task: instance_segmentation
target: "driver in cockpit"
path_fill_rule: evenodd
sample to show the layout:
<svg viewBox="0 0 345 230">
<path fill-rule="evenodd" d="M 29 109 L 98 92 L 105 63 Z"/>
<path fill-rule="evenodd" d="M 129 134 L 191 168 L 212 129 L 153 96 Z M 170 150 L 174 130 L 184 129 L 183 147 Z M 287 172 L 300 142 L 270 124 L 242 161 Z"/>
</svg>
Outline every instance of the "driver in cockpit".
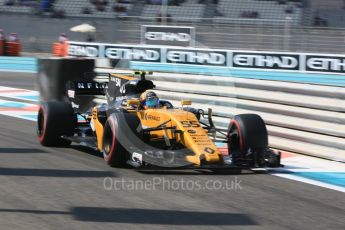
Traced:
<svg viewBox="0 0 345 230">
<path fill-rule="evenodd" d="M 143 93 L 142 93 L 139 100 L 140 100 L 140 104 L 142 108 L 146 109 L 153 108 L 159 108 L 160 106 L 160 102 L 158 97 L 156 93 L 152 91 L 147 91 Z"/>
</svg>

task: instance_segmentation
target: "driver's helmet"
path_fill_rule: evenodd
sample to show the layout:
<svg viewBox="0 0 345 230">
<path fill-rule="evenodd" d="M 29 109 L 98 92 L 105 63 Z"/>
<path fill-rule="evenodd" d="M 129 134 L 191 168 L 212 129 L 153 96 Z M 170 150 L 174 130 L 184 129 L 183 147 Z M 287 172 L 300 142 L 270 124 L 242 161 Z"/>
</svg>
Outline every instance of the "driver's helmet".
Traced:
<svg viewBox="0 0 345 230">
<path fill-rule="evenodd" d="M 159 106 L 159 99 L 156 93 L 152 91 L 148 91 L 143 93 L 142 93 L 140 97 L 140 103 L 145 109 L 150 108 L 158 108 Z"/>
</svg>

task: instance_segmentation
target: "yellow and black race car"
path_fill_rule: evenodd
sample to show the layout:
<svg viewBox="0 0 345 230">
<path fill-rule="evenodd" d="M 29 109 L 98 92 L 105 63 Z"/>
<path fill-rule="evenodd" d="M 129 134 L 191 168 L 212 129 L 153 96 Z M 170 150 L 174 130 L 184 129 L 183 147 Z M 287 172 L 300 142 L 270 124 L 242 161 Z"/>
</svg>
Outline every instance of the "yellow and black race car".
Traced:
<svg viewBox="0 0 345 230">
<path fill-rule="evenodd" d="M 152 81 L 145 79 L 146 72 L 136 72 L 132 75 L 111 74 L 91 80 L 78 80 L 66 82 L 66 97 L 59 100 L 47 100 L 42 102 L 38 113 L 37 132 L 39 142 L 45 146 L 69 145 L 74 142 L 94 148 L 103 153 L 104 159 L 109 165 L 117 167 L 132 166 L 136 168 L 160 168 L 179 169 L 194 168 L 198 169 L 223 170 L 259 169 L 267 167 L 280 167 L 280 154 L 275 152 L 268 148 L 268 136 L 265 124 L 261 117 L 255 114 L 239 114 L 229 121 L 229 126 L 227 131 L 217 129 L 212 120 L 212 111 L 205 112 L 191 107 L 192 101 L 182 99 L 180 107 L 175 107 L 168 101 L 156 98 L 156 94 L 151 91 L 155 86 Z M 227 143 L 228 150 L 225 154 L 217 148 L 217 143 Z M 207 116 L 207 122 L 200 121 Z M 102 97 L 107 100 L 100 103 Z M 150 95 L 154 98 L 144 98 Z"/>
</svg>

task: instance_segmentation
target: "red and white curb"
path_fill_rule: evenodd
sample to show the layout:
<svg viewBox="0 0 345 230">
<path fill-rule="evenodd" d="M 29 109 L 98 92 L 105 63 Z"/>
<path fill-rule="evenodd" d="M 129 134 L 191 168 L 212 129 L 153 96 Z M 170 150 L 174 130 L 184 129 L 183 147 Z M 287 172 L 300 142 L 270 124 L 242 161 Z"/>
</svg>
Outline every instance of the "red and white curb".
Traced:
<svg viewBox="0 0 345 230">
<path fill-rule="evenodd" d="M 31 90 L 14 88 L 10 87 L 0 86 L 0 97 L 5 97 L 5 98 L 22 100 L 27 101 L 35 102 L 39 100 L 39 93 L 36 91 Z"/>
</svg>

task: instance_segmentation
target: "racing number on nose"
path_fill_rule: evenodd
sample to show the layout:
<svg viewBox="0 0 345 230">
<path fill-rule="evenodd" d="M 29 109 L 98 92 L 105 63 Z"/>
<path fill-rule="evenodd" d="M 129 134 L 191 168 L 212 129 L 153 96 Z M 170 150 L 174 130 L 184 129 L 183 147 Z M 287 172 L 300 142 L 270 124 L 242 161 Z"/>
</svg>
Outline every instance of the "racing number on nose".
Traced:
<svg viewBox="0 0 345 230">
<path fill-rule="evenodd" d="M 183 127 L 188 128 L 192 127 L 193 128 L 197 128 L 201 126 L 199 125 L 198 121 L 181 121 L 181 125 L 182 123 Z"/>
</svg>

